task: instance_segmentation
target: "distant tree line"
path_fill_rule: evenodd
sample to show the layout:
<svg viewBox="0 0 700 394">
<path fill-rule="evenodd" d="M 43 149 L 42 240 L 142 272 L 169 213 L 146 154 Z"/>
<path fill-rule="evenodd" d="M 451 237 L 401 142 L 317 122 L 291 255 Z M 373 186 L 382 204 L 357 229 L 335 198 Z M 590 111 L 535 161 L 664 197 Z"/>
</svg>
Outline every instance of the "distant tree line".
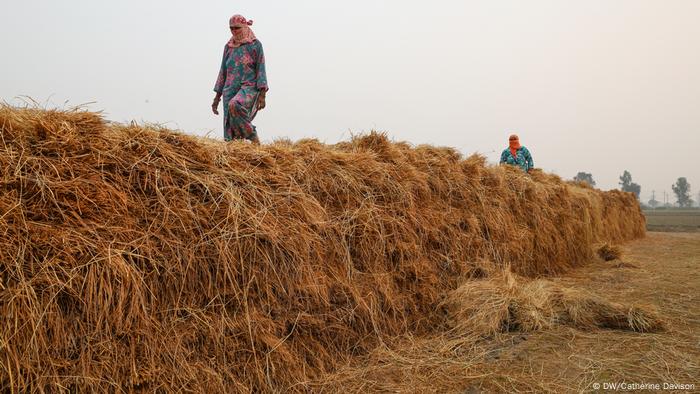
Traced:
<svg viewBox="0 0 700 394">
<path fill-rule="evenodd" d="M 686 177 L 679 177 L 675 183 L 671 186 L 676 198 L 678 206 L 682 208 L 687 208 L 692 207 L 694 201 L 691 197 L 691 189 L 690 185 L 687 181 Z M 631 174 L 629 171 L 625 170 L 619 178 L 620 190 L 633 193 L 639 201 L 641 190 L 641 186 L 638 184 L 633 182 Z M 581 171 L 574 176 L 573 180 L 577 182 L 582 182 L 594 187 L 596 184 L 591 173 Z M 655 209 L 660 203 L 653 196 L 648 202 L 648 205 Z"/>
</svg>

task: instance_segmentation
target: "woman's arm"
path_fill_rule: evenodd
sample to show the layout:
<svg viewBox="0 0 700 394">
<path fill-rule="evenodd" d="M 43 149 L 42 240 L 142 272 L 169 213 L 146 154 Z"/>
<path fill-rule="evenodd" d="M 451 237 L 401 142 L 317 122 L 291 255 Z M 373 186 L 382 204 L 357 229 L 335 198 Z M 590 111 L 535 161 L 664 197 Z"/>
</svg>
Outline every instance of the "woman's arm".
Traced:
<svg viewBox="0 0 700 394">
<path fill-rule="evenodd" d="M 226 67 L 226 63 L 228 52 L 228 46 L 225 46 L 220 68 L 214 88 L 214 91 L 220 96 L 222 93 L 225 85 L 227 73 Z"/>
<path fill-rule="evenodd" d="M 525 156 L 528 166 L 528 170 L 532 168 L 534 168 L 534 163 L 531 154 L 527 148 L 525 148 Z"/>
<path fill-rule="evenodd" d="M 214 90 L 216 93 L 215 97 L 212 103 L 212 110 L 214 114 L 218 115 L 218 105 L 220 101 L 225 84 L 227 75 L 226 64 L 227 54 L 228 50 L 228 46 L 225 46 L 219 73 L 214 87 Z"/>
<path fill-rule="evenodd" d="M 262 44 L 258 41 L 257 55 L 256 60 L 256 88 L 260 91 L 257 105 L 258 109 L 263 109 L 266 105 L 266 93 L 269 89 L 267 82 L 265 64 L 265 58 L 263 49 Z"/>
<path fill-rule="evenodd" d="M 267 81 L 265 65 L 265 58 L 263 49 L 262 44 L 259 44 L 257 49 L 256 66 L 256 86 L 259 91 L 265 92 L 269 89 Z"/>
<path fill-rule="evenodd" d="M 501 155 L 500 161 L 499 164 L 503 164 L 507 162 L 507 160 L 506 151 L 503 151 Z"/>
</svg>

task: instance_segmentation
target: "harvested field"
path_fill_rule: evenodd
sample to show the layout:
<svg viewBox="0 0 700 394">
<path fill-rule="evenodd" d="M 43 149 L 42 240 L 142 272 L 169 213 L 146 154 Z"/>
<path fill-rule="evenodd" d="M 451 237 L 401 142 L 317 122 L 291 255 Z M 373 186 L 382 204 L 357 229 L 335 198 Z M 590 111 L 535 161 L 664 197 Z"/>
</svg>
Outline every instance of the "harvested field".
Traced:
<svg viewBox="0 0 700 394">
<path fill-rule="evenodd" d="M 643 212 L 647 221 L 647 230 L 653 231 L 700 232 L 700 209 L 660 209 L 656 210 L 644 210 Z"/>
<path fill-rule="evenodd" d="M 628 391 L 638 390 L 613 390 L 611 384 L 638 383 L 658 384 L 664 392 L 697 392 L 700 384 L 700 233 L 649 233 L 646 238 L 625 244 L 624 267 L 599 260 L 572 270 L 564 276 L 530 282 L 523 285 L 574 292 L 596 299 L 607 299 L 620 306 L 638 304 L 647 316 L 662 316 L 663 330 L 649 333 L 573 324 L 568 320 L 556 324 L 524 326 L 493 330 L 489 338 L 443 330 L 431 336 L 408 336 L 376 349 L 369 354 L 325 377 L 318 387 L 324 392 L 426 392 L 467 393 L 490 392 L 543 392 L 562 393 Z M 529 323 L 548 320 L 532 320 L 548 310 L 541 291 L 523 292 L 524 288 L 514 285 L 514 296 L 540 295 L 518 305 L 526 306 L 515 313 Z M 497 297 L 490 297 L 485 309 L 494 309 L 488 305 L 502 300 L 509 283 L 496 276 L 492 280 L 470 285 L 474 288 L 495 293 Z M 663 390 L 664 385 L 678 385 L 676 390 Z"/>
<path fill-rule="evenodd" d="M 537 277 L 564 273 L 595 258 L 595 246 L 644 237 L 645 220 L 633 195 L 617 191 L 604 192 L 566 182 L 555 176 L 537 172 L 530 176 L 510 167 L 491 167 L 479 156 L 463 158 L 453 149 L 393 143 L 377 132 L 331 146 L 311 140 L 256 146 L 199 139 L 156 127 L 108 125 L 95 113 L 12 108 L 0 107 L 1 142 L 0 149 L 0 248 L 1 370 L 0 385 L 4 391 L 191 391 L 206 392 L 299 391 L 325 387 L 327 377 L 406 338 L 426 338 L 460 326 L 449 297 L 479 281 L 491 281 L 498 272 L 526 284 Z M 568 315 L 569 324 L 601 327 L 609 316 L 622 330 L 651 331 L 663 328 L 663 319 L 646 306 L 623 305 L 572 291 L 566 301 L 558 302 L 560 291 L 550 286 L 534 303 L 552 310 L 542 314 L 543 327 L 551 327 Z M 454 340 L 464 344 L 463 338 L 481 338 L 487 333 L 466 329 Z M 574 309 L 583 311 L 580 319 L 571 316 Z M 516 301 L 529 292 L 514 292 Z M 503 289 L 502 281 L 487 288 Z"/>
</svg>

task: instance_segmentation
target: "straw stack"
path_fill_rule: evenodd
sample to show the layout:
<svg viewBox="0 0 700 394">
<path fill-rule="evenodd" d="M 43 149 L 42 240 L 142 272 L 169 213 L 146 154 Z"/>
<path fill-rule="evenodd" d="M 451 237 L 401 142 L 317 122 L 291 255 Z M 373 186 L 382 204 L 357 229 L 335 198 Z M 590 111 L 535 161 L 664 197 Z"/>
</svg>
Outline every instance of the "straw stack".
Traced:
<svg viewBox="0 0 700 394">
<path fill-rule="evenodd" d="M 0 387 L 5 391 L 167 391 L 230 392 L 304 390 L 309 381 L 374 348 L 382 337 L 431 332 L 439 323 L 435 307 L 486 259 L 526 277 L 558 273 L 594 257 L 593 245 L 644 236 L 644 219 L 633 194 L 580 187 L 539 171 L 529 176 L 513 168 L 488 166 L 480 155 L 463 158 L 453 149 L 393 143 L 377 132 L 332 146 L 309 140 L 254 146 L 243 143 L 223 143 L 187 136 L 157 127 L 106 124 L 97 113 L 51 110 L 0 108 L 0 317 Z"/>
</svg>

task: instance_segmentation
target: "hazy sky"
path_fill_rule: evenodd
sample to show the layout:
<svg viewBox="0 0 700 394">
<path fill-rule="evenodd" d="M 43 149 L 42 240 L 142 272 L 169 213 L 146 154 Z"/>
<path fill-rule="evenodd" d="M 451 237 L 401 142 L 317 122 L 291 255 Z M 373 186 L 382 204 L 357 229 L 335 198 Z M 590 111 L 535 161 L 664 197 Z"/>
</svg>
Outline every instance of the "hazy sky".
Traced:
<svg viewBox="0 0 700 394">
<path fill-rule="evenodd" d="M 253 29 L 265 48 L 269 84 L 268 107 L 255 119 L 261 139 L 316 137 L 330 144 L 348 138 L 351 134 L 374 129 L 387 132 L 391 139 L 455 147 L 465 154 L 479 152 L 496 162 L 511 132 L 516 132 L 533 154 L 536 166 L 570 179 L 579 171 L 591 172 L 601 189 L 616 188 L 619 175 L 627 168 L 641 188 L 644 202 L 655 189 L 658 201 L 680 175 L 688 178 L 696 201 L 700 187 L 700 0 L 513 0 L 447 1 L 356 0 L 351 2 L 313 0 L 227 1 L 21 1 L 0 0 L 3 12 L 0 25 L 0 99 L 17 105 L 19 95 L 29 96 L 49 107 L 67 107 L 91 101 L 90 110 L 103 110 L 108 120 L 157 122 L 189 133 L 222 138 L 221 117 L 211 114 L 212 91 L 225 42 L 229 39 L 228 18 L 238 12 L 255 21 Z"/>
</svg>

